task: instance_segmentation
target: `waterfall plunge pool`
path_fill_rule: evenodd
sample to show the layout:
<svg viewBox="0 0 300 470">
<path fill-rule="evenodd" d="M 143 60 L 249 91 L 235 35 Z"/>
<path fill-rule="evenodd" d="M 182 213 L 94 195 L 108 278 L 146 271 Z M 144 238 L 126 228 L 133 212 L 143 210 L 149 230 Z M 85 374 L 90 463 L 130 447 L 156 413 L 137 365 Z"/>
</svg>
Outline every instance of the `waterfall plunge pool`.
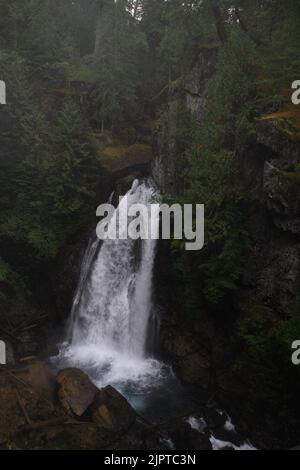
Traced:
<svg viewBox="0 0 300 470">
<path fill-rule="evenodd" d="M 65 342 L 61 344 L 59 355 L 52 362 L 56 368 L 77 367 L 83 370 L 99 388 L 109 385 L 113 386 L 125 396 L 138 413 L 144 416 L 154 423 L 160 424 L 180 417 L 193 418 L 193 423 L 201 422 L 202 417 L 193 417 L 195 410 L 204 409 L 208 398 L 204 393 L 201 397 L 199 389 L 182 385 L 176 377 L 170 365 L 156 359 L 153 354 L 156 334 L 155 307 L 152 296 L 152 282 L 157 240 L 133 240 L 129 239 L 105 240 L 101 243 L 93 237 L 88 246 L 82 262 L 81 273 L 71 313 Z M 112 229 L 123 221 L 119 217 L 124 211 L 124 205 L 128 208 L 133 204 L 141 203 L 149 207 L 161 199 L 152 179 L 139 180 L 135 180 L 132 187 L 122 199 L 111 220 Z M 159 217 L 148 221 L 148 225 L 158 229 Z M 212 435 L 215 440 L 212 447 L 222 447 L 222 442 Z M 130 218 L 126 218 L 126 223 L 130 223 Z"/>
<path fill-rule="evenodd" d="M 115 350 L 107 347 L 95 345 L 81 345 L 73 346 L 65 342 L 61 347 L 59 356 L 54 359 L 54 365 L 59 368 L 78 367 L 87 373 L 96 386 L 100 388 L 111 384 L 124 395 L 135 409 L 139 413 L 151 421 L 158 423 L 179 416 L 192 414 L 207 400 L 207 395 L 204 391 L 200 398 L 198 388 L 182 385 L 174 373 L 171 366 L 166 363 L 153 358 L 137 358 L 133 355 L 115 352 Z"/>
</svg>

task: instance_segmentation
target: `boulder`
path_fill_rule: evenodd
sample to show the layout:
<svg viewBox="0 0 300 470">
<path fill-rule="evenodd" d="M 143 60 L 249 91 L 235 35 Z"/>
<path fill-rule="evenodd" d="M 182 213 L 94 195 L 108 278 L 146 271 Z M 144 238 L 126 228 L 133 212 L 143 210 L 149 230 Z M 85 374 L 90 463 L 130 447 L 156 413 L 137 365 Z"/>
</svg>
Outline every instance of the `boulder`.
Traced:
<svg viewBox="0 0 300 470">
<path fill-rule="evenodd" d="M 213 408 L 206 408 L 204 411 L 204 418 L 209 428 L 209 429 L 214 430 L 219 429 L 223 429 L 225 425 L 227 417 L 225 414 Z"/>
<path fill-rule="evenodd" d="M 0 401 L 6 405 L 0 408 L 0 449 L 65 450 L 69 449 L 92 450 L 109 448 L 113 450 L 128 449 L 132 450 L 159 449 L 163 448 L 161 442 L 161 434 L 158 429 L 142 419 L 138 419 L 134 410 L 123 396 L 116 390 L 110 386 L 99 390 L 91 382 L 86 374 L 78 369 L 67 369 L 60 371 L 55 380 L 47 365 L 38 360 L 27 360 L 17 369 L 11 371 L 7 369 L 0 369 Z M 45 387 L 55 392 L 54 400 L 58 396 L 53 404 L 47 399 L 51 397 L 45 393 Z"/>
<path fill-rule="evenodd" d="M 69 414 L 81 417 L 93 402 L 96 396 L 98 391 L 97 387 L 93 384 L 85 373 L 79 369 L 73 368 L 68 368 L 59 372 L 56 378 L 56 381 L 59 386 L 58 395 L 60 401 L 65 411 Z"/>
<path fill-rule="evenodd" d="M 171 439 L 175 446 L 176 450 L 183 450 L 187 451 L 192 450 L 212 450 L 212 446 L 209 439 L 209 435 L 206 433 L 201 433 L 196 430 L 191 428 L 189 424 L 185 422 L 181 422 L 171 433 Z"/>
<path fill-rule="evenodd" d="M 95 424 L 100 428 L 108 432 L 118 433 L 119 432 L 123 432 L 130 428 L 134 423 L 136 419 L 136 414 L 134 410 L 125 398 L 116 390 L 112 386 L 108 386 L 98 392 L 92 407 L 92 418 Z"/>
</svg>

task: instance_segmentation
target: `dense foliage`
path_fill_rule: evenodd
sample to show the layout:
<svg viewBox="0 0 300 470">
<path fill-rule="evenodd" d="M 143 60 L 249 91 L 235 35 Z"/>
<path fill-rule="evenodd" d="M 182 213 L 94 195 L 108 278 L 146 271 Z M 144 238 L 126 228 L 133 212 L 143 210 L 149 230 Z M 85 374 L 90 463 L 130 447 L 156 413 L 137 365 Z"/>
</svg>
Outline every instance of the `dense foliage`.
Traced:
<svg viewBox="0 0 300 470">
<path fill-rule="evenodd" d="M 199 252 L 187 252 L 180 241 L 162 244 L 162 263 L 167 274 L 158 281 L 168 308 L 184 332 L 190 327 L 198 342 L 200 335 L 204 348 L 211 341 L 212 358 L 225 369 L 233 399 L 240 383 L 244 421 L 253 422 L 253 416 L 274 434 L 276 426 L 281 430 L 280 439 L 290 443 L 294 433 L 299 436 L 299 370 L 290 364 L 291 342 L 300 337 L 300 303 L 290 315 L 283 316 L 274 308 L 261 304 L 250 291 L 241 288 L 246 261 L 252 242 L 247 217 L 257 204 L 245 184 L 242 171 L 245 155 L 251 156 L 256 148 L 256 121 L 262 114 L 284 110 L 291 97 L 291 83 L 300 77 L 300 0 L 0 0 L 0 79 L 7 83 L 7 104 L 0 107 L 0 316 L 3 323 L 13 327 L 23 322 L 13 314 L 29 317 L 37 311 L 53 307 L 53 311 L 68 310 L 67 304 L 71 289 L 69 266 L 60 266 L 60 262 L 73 263 L 82 233 L 95 226 L 95 207 L 108 196 L 111 181 L 103 168 L 104 159 L 151 152 L 150 144 L 166 131 L 168 151 L 176 153 L 181 188 L 165 196 L 170 202 L 205 203 L 205 248 Z M 186 107 L 185 79 L 204 52 L 214 51 L 214 70 L 200 92 L 203 102 L 202 119 L 197 119 Z M 176 131 L 168 125 L 173 111 L 176 115 Z M 290 177 L 299 179 L 300 166 L 296 164 Z M 294 118 L 300 131 L 300 115 Z"/>
<path fill-rule="evenodd" d="M 174 265 L 178 271 L 179 279 L 185 279 L 185 289 L 189 292 L 184 298 L 183 310 L 188 314 L 196 315 L 199 310 L 199 289 L 208 303 L 217 306 L 233 291 L 238 290 L 244 269 L 245 257 L 251 241 L 247 232 L 247 216 L 250 212 L 249 207 L 252 203 L 242 177 L 242 169 L 243 155 L 256 143 L 256 119 L 266 112 L 277 110 L 290 100 L 290 86 L 299 68 L 299 56 L 295 49 L 299 29 L 300 15 L 296 2 L 287 3 L 271 1 L 241 2 L 215 2 L 215 4 L 230 7 L 227 11 L 227 24 L 224 28 L 223 42 L 219 48 L 216 72 L 205 89 L 205 105 L 201 122 L 188 125 L 188 138 L 185 143 L 183 155 L 186 162 L 186 170 L 183 195 L 179 196 L 182 202 L 203 202 L 206 207 L 206 242 L 204 250 L 189 257 L 178 249 L 178 244 L 174 243 Z M 288 40 L 286 34 L 289 28 L 291 36 Z M 182 129 L 186 126 L 184 118 L 181 123 Z"/>
<path fill-rule="evenodd" d="M 298 40 L 299 32 L 299 2 L 291 0 L 201 0 L 193 1 L 167 0 L 61 0 L 54 2 L 47 0 L 0 0 L 0 78 L 7 82 L 8 104 L 0 108 L 0 170 L 0 275 L 2 286 L 6 282 L 15 286 L 19 279 L 26 284 L 27 266 L 42 266 L 55 258 L 67 241 L 85 225 L 95 207 L 96 194 L 105 184 L 105 175 L 96 157 L 99 135 L 125 125 L 129 127 L 161 115 L 171 84 L 178 84 L 203 47 L 219 48 L 216 73 L 206 90 L 205 120 L 200 124 L 185 116 L 178 131 L 181 140 L 180 149 L 186 168 L 182 201 L 201 201 L 206 203 L 207 238 L 205 251 L 191 261 L 174 246 L 174 262 L 179 272 L 186 280 L 186 302 L 197 308 L 199 285 L 207 301 L 218 304 L 228 292 L 237 287 L 243 268 L 243 258 L 249 242 L 245 226 L 245 207 L 248 199 L 239 174 L 241 156 L 255 136 L 254 119 L 265 109 L 274 109 L 287 98 L 285 89 L 299 68 Z"/>
</svg>

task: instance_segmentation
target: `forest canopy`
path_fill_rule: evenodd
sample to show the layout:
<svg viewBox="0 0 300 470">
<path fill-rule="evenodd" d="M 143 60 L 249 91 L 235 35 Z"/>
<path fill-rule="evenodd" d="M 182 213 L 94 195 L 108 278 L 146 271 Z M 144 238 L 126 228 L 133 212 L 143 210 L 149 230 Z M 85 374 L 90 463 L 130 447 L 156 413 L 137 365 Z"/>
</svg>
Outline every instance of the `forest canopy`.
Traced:
<svg viewBox="0 0 300 470">
<path fill-rule="evenodd" d="M 56 0 L 0 0 L 0 79 L 5 81 L 7 88 L 7 105 L 0 108 L 0 236 L 1 242 L 0 263 L 1 295 L 18 284 L 29 287 L 34 272 L 55 259 L 68 240 L 86 226 L 100 198 L 106 196 L 107 176 L 97 156 L 100 136 L 107 132 L 110 136 L 127 126 L 126 140 L 133 144 L 139 142 L 140 134 L 136 130 L 136 123 L 159 121 L 164 115 L 169 90 L 180 86 L 182 78 L 192 65 L 203 48 L 216 48 L 220 50 L 217 72 L 207 91 L 207 121 L 200 127 L 182 114 L 182 157 L 186 163 L 184 199 L 206 201 L 212 215 L 208 220 L 210 245 L 222 258 L 215 257 L 204 267 L 207 278 L 207 296 L 217 299 L 240 278 L 240 262 L 246 241 L 242 219 L 244 194 L 239 182 L 236 156 L 253 138 L 255 117 L 266 110 L 274 111 L 289 99 L 287 88 L 300 69 L 298 45 L 300 41 L 300 4 L 293 0 Z M 233 239 L 226 237 L 238 219 L 238 229 Z M 217 181 L 216 194 L 212 195 L 209 187 Z"/>
</svg>

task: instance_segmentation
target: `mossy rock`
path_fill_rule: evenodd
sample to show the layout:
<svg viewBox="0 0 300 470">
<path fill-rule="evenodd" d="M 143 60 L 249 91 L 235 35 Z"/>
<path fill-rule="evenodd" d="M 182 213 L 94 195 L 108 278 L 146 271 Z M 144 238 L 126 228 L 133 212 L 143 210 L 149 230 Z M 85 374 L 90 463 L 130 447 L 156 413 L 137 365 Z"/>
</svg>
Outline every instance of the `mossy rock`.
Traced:
<svg viewBox="0 0 300 470">
<path fill-rule="evenodd" d="M 281 172 L 282 176 L 287 179 L 293 184 L 300 185 L 300 173 L 298 172 Z"/>
<path fill-rule="evenodd" d="M 267 115 L 263 116 L 260 121 L 270 121 L 278 131 L 292 141 L 300 141 L 300 106 L 290 105 L 284 110 Z"/>
<path fill-rule="evenodd" d="M 153 157 L 152 148 L 150 145 L 142 144 L 136 144 L 128 146 L 121 145 L 115 146 L 108 146 L 104 148 L 98 150 L 97 155 L 103 166 L 107 170 L 111 173 L 121 173 L 127 170 L 133 169 L 137 167 L 148 165 L 152 160 Z"/>
<path fill-rule="evenodd" d="M 178 79 L 173 81 L 172 81 L 170 85 L 170 91 L 173 93 L 175 93 L 183 90 L 183 82 L 181 78 Z"/>
</svg>

